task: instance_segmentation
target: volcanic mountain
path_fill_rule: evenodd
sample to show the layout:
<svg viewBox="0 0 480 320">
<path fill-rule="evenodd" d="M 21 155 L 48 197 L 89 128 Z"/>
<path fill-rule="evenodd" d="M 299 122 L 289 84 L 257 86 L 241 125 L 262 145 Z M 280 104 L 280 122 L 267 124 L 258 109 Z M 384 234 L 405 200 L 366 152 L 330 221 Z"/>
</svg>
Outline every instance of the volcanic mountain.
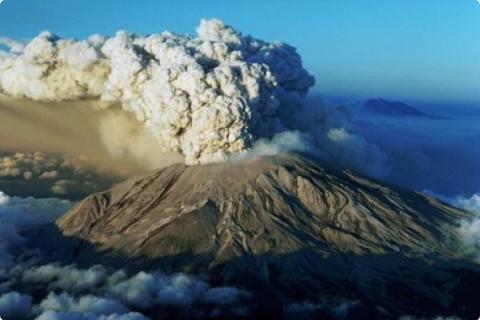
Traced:
<svg viewBox="0 0 480 320">
<path fill-rule="evenodd" d="M 316 306 L 320 318 L 336 318 L 342 306 L 349 305 L 348 318 L 376 317 L 392 318 L 407 314 L 426 316 L 458 314 L 468 317 L 480 311 L 472 296 L 480 284 L 479 270 L 459 253 L 456 231 L 460 220 L 469 215 L 435 199 L 416 192 L 386 185 L 347 170 L 327 169 L 310 157 L 297 154 L 282 154 L 240 161 L 197 166 L 173 165 L 148 175 L 134 178 L 119 184 L 110 190 L 87 197 L 58 220 L 56 224 L 64 235 L 93 245 L 105 252 L 167 271 L 204 273 L 209 275 L 213 282 L 239 286 L 254 292 L 265 308 L 275 306 L 281 313 L 293 303 L 309 301 Z"/>
<path fill-rule="evenodd" d="M 382 99 L 369 99 L 362 104 L 363 111 L 375 114 L 387 116 L 416 116 L 425 117 L 429 115 L 417 109 L 402 102 L 389 101 Z"/>
</svg>

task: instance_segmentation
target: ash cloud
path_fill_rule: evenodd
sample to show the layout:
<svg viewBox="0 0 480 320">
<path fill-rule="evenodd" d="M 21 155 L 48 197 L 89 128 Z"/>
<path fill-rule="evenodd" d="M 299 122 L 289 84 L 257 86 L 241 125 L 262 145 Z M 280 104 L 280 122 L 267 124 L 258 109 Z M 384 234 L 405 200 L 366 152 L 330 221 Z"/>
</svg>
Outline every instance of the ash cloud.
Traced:
<svg viewBox="0 0 480 320">
<path fill-rule="evenodd" d="M 103 148 L 115 161 L 131 159 L 150 169 L 181 161 L 191 165 L 294 151 L 315 153 L 326 161 L 377 177 L 385 177 L 390 169 L 388 156 L 378 147 L 354 131 L 348 112 L 328 105 L 316 96 L 306 96 L 314 80 L 303 67 L 301 59 L 294 47 L 281 43 L 270 43 L 244 35 L 218 20 L 201 20 L 195 37 L 174 34 L 170 32 L 141 36 L 122 31 L 111 37 L 95 35 L 83 40 L 62 39 L 50 33 L 43 33 L 24 45 L 12 43 L 12 49 L 0 57 L 0 91 L 12 97 L 55 102 L 61 101 L 58 109 L 69 109 L 72 100 L 87 99 L 102 100 L 96 111 L 98 136 L 88 139 L 101 142 Z M 61 193 L 68 182 L 60 182 L 54 189 Z M 67 142 L 62 148 L 71 147 Z"/>
<path fill-rule="evenodd" d="M 2 121 L 0 128 L 0 153 L 10 154 L 18 152 L 25 153 L 35 153 L 39 152 L 54 157 L 58 156 L 71 158 L 88 159 L 88 164 L 100 172 L 107 172 L 111 175 L 124 176 L 136 174 L 163 167 L 176 162 L 184 162 L 180 154 L 161 152 L 155 140 L 149 130 L 130 113 L 125 112 L 117 105 L 111 105 L 95 100 L 89 100 L 54 102 L 35 101 L 24 99 L 14 99 L 0 95 L 0 117 Z"/>
<path fill-rule="evenodd" d="M 315 149 L 312 139 L 308 134 L 297 131 L 287 131 L 275 135 L 270 139 L 259 139 L 253 144 L 252 148 L 246 151 L 234 154 L 229 158 L 234 161 L 240 161 L 246 159 L 264 156 L 270 156 L 279 154 L 285 152 L 294 151 L 305 152 L 309 152 Z"/>
<path fill-rule="evenodd" d="M 349 109 L 337 106 L 326 102 L 319 96 L 312 95 L 306 98 L 304 103 L 299 112 L 292 113 L 288 119 L 287 125 L 300 133 L 301 143 L 297 143 L 293 150 L 308 151 L 315 154 L 326 162 L 339 167 L 353 169 L 367 175 L 382 179 L 390 173 L 391 168 L 389 155 L 379 146 L 360 134 L 354 124 L 353 115 Z"/>
<path fill-rule="evenodd" d="M 24 46 L 16 46 L 6 54 L 0 55 L 0 90 L 11 96 L 38 100 L 57 101 L 93 98 L 100 98 L 105 101 L 121 103 L 124 109 L 134 113 L 136 117 L 153 134 L 161 151 L 182 153 L 189 164 L 225 160 L 229 154 L 250 148 L 257 137 L 270 137 L 285 129 L 281 116 L 281 112 L 295 104 L 299 104 L 315 81 L 302 66 L 301 58 L 293 47 L 282 43 L 268 43 L 240 33 L 217 19 L 200 21 L 195 38 L 166 32 L 142 37 L 122 31 L 110 38 L 94 35 L 85 40 L 64 40 L 48 32 L 43 32 Z"/>
<path fill-rule="evenodd" d="M 112 112 L 106 114 L 99 119 L 99 127 L 98 127 L 100 139 L 110 155 L 115 159 L 130 159 L 149 169 L 157 169 L 170 164 L 184 161 L 183 157 L 179 154 L 171 152 L 163 152 L 158 146 L 157 142 L 146 128 L 128 114 L 124 112 Z"/>
</svg>

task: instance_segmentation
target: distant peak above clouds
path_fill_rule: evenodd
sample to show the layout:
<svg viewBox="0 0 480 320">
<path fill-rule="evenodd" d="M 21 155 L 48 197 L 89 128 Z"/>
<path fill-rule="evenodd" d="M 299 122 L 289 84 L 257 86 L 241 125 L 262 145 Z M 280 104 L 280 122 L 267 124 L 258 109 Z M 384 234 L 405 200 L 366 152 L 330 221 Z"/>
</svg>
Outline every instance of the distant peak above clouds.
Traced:
<svg viewBox="0 0 480 320">
<path fill-rule="evenodd" d="M 352 103 L 350 106 L 350 111 L 371 116 L 376 116 L 396 118 L 411 117 L 423 118 L 442 119 L 448 119 L 444 116 L 426 113 L 420 110 L 416 107 L 400 101 L 393 101 L 381 98 L 374 98 Z"/>
<path fill-rule="evenodd" d="M 380 98 L 375 99 L 371 99 L 364 101 L 362 107 L 365 111 L 378 114 L 394 116 L 427 116 L 427 114 L 421 111 L 414 107 L 399 101 L 390 101 Z"/>
</svg>

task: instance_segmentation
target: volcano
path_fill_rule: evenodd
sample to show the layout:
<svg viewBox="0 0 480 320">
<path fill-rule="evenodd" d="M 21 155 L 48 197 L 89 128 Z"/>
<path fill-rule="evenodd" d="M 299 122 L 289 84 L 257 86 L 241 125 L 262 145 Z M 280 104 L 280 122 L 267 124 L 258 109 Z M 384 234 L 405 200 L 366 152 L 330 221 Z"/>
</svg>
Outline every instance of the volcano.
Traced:
<svg viewBox="0 0 480 320">
<path fill-rule="evenodd" d="M 401 117 L 402 116 L 427 117 L 431 116 L 413 107 L 402 102 L 389 101 L 382 99 L 369 99 L 363 103 L 362 107 L 364 111 L 369 113 L 387 116 Z"/>
<path fill-rule="evenodd" d="M 119 184 L 107 191 L 90 195 L 55 222 L 63 235 L 93 245 L 103 252 L 170 272 L 205 273 L 216 283 L 239 286 L 253 292 L 260 313 L 267 314 L 273 310 L 281 314 L 291 310 L 291 306 L 313 306 L 318 318 L 393 318 L 408 314 L 420 316 L 455 315 L 470 317 L 480 314 L 480 308 L 475 302 L 475 291 L 480 284 L 479 268 L 464 257 L 459 249 L 457 230 L 460 221 L 470 215 L 440 201 L 417 192 L 383 184 L 350 171 L 325 168 L 310 156 L 289 153 L 238 161 L 195 166 L 177 164 Z"/>
</svg>

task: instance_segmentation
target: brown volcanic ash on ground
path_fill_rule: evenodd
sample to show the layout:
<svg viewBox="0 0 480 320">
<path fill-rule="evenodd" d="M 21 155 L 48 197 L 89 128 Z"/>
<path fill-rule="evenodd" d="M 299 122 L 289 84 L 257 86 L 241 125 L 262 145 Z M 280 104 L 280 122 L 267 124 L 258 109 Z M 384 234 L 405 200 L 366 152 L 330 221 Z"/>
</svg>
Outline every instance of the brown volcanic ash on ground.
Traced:
<svg viewBox="0 0 480 320">
<path fill-rule="evenodd" d="M 140 258 L 144 265 L 152 264 L 170 271 L 198 271 L 210 273 L 216 281 L 244 286 L 264 292 L 273 299 L 285 301 L 308 299 L 347 299 L 382 307 L 389 312 L 401 314 L 419 308 L 438 314 L 458 307 L 454 293 L 459 284 L 458 267 L 452 267 L 462 259 L 451 239 L 455 239 L 457 222 L 468 215 L 438 201 L 415 192 L 390 187 L 368 180 L 348 171 L 338 172 L 328 170 L 299 155 L 286 154 L 273 157 L 263 157 L 246 161 L 197 166 L 174 165 L 149 175 L 127 181 L 108 191 L 89 196 L 56 222 L 65 235 L 77 237 L 130 258 Z"/>
</svg>

